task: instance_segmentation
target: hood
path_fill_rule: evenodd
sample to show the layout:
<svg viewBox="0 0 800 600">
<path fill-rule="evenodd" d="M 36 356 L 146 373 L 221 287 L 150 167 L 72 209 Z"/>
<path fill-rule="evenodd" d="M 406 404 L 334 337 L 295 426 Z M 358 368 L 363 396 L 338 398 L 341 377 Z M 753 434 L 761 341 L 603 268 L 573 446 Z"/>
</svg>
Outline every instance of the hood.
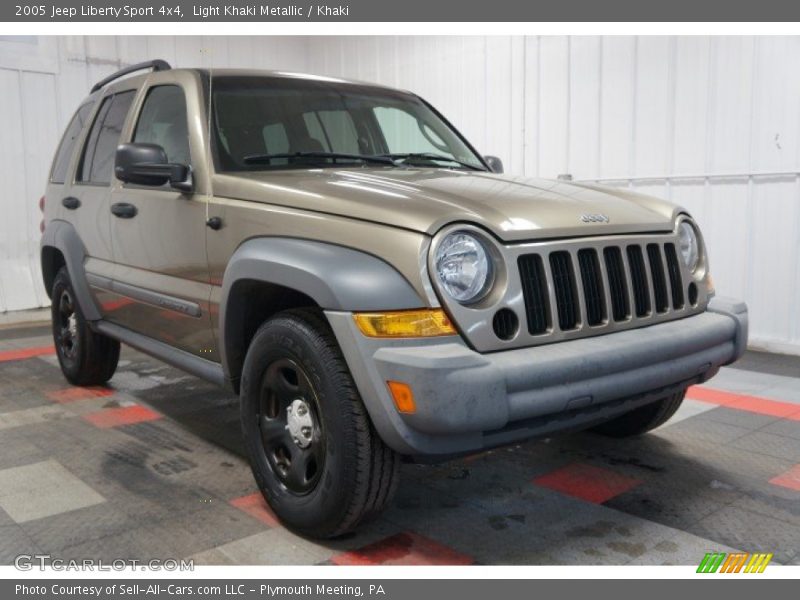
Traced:
<svg viewBox="0 0 800 600">
<path fill-rule="evenodd" d="M 469 222 L 487 229 L 500 239 L 509 242 L 553 238 L 664 231 L 671 231 L 678 209 L 668 202 L 620 189 L 568 182 L 505 176 L 496 174 L 439 169 L 402 169 L 388 167 L 270 171 L 219 174 L 214 177 L 214 193 L 218 196 L 288 206 L 395 226 L 432 235 L 443 226 L 455 222 Z M 583 222 L 582 215 L 606 215 L 608 222 Z"/>
</svg>

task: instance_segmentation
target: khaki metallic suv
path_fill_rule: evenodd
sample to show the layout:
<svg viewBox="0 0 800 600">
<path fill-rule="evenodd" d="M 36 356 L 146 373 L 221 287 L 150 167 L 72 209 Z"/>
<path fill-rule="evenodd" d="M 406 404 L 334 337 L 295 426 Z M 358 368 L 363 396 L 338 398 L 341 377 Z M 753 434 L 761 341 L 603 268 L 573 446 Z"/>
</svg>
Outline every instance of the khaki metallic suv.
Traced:
<svg viewBox="0 0 800 600">
<path fill-rule="evenodd" d="M 56 153 L 46 194 L 41 255 L 44 283 L 52 298 L 53 335 L 64 376 L 78 386 L 108 382 L 116 369 L 121 342 L 240 394 L 242 429 L 254 476 L 269 505 L 287 526 L 312 537 L 341 535 L 386 506 L 396 487 L 401 456 L 441 459 L 568 430 L 588 429 L 612 436 L 639 435 L 665 422 L 677 410 L 689 385 L 705 381 L 745 351 L 748 313 L 744 303 L 715 297 L 702 235 L 687 211 L 651 197 L 593 185 L 503 176 L 499 159 L 481 156 L 433 107 L 412 93 L 355 82 L 280 72 L 180 69 L 155 61 L 132 66 L 98 83 L 74 115 Z"/>
</svg>

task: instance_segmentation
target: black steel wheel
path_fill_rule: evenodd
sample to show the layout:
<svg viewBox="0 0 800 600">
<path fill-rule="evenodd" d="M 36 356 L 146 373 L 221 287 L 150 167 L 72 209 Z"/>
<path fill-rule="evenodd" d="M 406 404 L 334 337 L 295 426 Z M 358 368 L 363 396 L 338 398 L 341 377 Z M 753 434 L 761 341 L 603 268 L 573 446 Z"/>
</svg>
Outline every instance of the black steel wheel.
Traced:
<svg viewBox="0 0 800 600">
<path fill-rule="evenodd" d="M 68 364 L 73 364 L 79 357 L 80 338 L 78 334 L 78 323 L 75 303 L 70 287 L 62 287 L 60 297 L 52 299 L 57 305 L 57 317 L 54 322 L 54 340 L 59 356 Z"/>
<path fill-rule="evenodd" d="M 293 360 L 282 358 L 268 365 L 262 382 L 260 409 L 258 420 L 265 457 L 276 476 L 289 492 L 300 495 L 306 494 L 316 486 L 324 469 L 326 444 L 324 430 L 320 421 L 317 395 L 307 373 Z"/>
<path fill-rule="evenodd" d="M 82 386 L 104 385 L 113 375 L 119 361 L 120 347 L 119 342 L 94 331 L 84 317 L 66 267 L 62 267 L 55 278 L 51 292 L 51 312 L 53 339 L 57 355 L 62 372 L 70 383 Z"/>
<path fill-rule="evenodd" d="M 255 479 L 268 504 L 283 523 L 301 534 L 317 538 L 331 538 L 353 530 L 362 522 L 381 511 L 389 502 L 396 488 L 399 475 L 399 456 L 382 442 L 372 424 L 325 317 L 319 310 L 297 309 L 279 313 L 262 325 L 252 339 L 244 363 L 241 382 L 241 421 L 245 445 Z"/>
</svg>

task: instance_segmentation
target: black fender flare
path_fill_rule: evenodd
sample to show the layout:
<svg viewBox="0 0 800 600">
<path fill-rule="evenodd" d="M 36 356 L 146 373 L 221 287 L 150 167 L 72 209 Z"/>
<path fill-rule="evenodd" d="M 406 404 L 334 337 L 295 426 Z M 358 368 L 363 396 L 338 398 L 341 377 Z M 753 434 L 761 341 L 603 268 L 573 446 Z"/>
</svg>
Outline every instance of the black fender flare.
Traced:
<svg viewBox="0 0 800 600">
<path fill-rule="evenodd" d="M 57 249 L 63 255 L 77 300 L 85 318 L 89 321 L 97 321 L 101 319 L 102 315 L 92 296 L 84 267 L 85 260 L 87 255 L 86 250 L 75 228 L 71 223 L 61 220 L 51 220 L 47 225 L 41 239 L 40 248 L 43 254 L 44 249 L 49 247 Z M 43 274 L 47 273 L 43 263 Z M 46 293 L 50 294 L 49 288 Z"/>
</svg>

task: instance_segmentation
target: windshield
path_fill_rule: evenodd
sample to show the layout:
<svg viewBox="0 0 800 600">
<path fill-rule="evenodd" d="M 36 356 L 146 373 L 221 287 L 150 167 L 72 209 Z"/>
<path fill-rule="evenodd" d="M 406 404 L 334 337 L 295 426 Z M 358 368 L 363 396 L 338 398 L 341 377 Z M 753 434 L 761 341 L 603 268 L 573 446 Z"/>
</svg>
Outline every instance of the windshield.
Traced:
<svg viewBox="0 0 800 600">
<path fill-rule="evenodd" d="M 241 171 L 352 166 L 412 167 L 417 166 L 460 169 L 485 170 L 485 166 L 460 135 L 420 99 L 410 94 L 354 84 L 282 77 L 247 76 L 219 76 L 213 78 L 212 90 L 213 137 L 218 171 Z"/>
</svg>

